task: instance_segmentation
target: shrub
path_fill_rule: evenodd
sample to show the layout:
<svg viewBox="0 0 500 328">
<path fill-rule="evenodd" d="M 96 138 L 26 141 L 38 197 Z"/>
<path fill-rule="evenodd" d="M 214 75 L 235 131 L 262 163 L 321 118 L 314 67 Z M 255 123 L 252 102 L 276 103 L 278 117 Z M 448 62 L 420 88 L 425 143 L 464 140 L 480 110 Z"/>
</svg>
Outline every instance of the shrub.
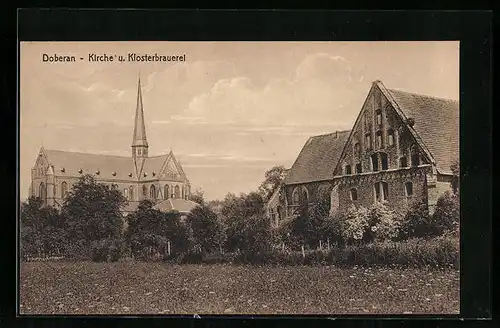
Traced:
<svg viewBox="0 0 500 328">
<path fill-rule="evenodd" d="M 460 201 L 459 196 L 450 192 L 447 192 L 439 198 L 436 205 L 435 211 L 432 217 L 432 222 L 436 229 L 439 234 L 449 231 L 457 231 L 458 229 L 460 218 Z"/>
<path fill-rule="evenodd" d="M 97 262 L 105 262 L 109 261 L 113 262 L 118 261 L 121 257 L 123 253 L 123 244 L 121 240 L 117 239 L 100 239 L 102 240 L 95 241 L 91 243 L 91 257 L 92 261 Z"/>
<path fill-rule="evenodd" d="M 368 216 L 369 230 L 364 236 L 368 235 L 369 237 L 364 239 L 370 240 L 375 239 L 379 241 L 391 240 L 395 239 L 398 235 L 401 224 L 401 219 L 399 215 L 394 211 L 388 208 L 385 203 L 380 202 L 376 202 L 368 209 Z"/>
<path fill-rule="evenodd" d="M 399 239 L 418 238 L 423 238 L 431 236 L 436 234 L 436 229 L 434 229 L 432 224 L 427 205 L 424 202 L 418 201 L 409 205 L 408 209 L 403 218 L 402 223 L 399 230 Z"/>
</svg>

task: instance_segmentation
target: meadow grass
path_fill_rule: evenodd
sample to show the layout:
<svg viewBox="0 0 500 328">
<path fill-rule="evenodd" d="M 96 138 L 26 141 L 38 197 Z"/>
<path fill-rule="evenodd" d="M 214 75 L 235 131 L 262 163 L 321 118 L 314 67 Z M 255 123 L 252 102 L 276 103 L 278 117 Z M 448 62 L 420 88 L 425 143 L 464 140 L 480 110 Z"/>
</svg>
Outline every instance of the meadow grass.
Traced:
<svg viewBox="0 0 500 328">
<path fill-rule="evenodd" d="M 454 269 L 416 268 L 359 267 L 343 268 L 331 266 L 246 266 L 213 264 L 209 265 L 178 265 L 162 263 L 125 261 L 112 263 L 72 262 L 22 262 L 20 269 L 20 314 L 196 314 L 330 314 L 457 314 L 459 310 L 459 271 Z"/>
</svg>

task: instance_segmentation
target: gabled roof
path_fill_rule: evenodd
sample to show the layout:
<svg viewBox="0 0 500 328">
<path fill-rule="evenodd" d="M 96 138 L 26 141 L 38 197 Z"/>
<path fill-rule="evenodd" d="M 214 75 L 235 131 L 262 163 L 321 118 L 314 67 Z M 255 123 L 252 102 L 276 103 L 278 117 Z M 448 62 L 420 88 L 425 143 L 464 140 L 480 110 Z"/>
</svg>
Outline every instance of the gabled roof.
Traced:
<svg viewBox="0 0 500 328">
<path fill-rule="evenodd" d="M 46 156 L 49 164 L 54 166 L 54 175 L 65 177 L 63 176 L 73 177 L 85 174 L 91 174 L 95 175 L 98 170 L 100 179 L 119 180 L 137 180 L 132 158 L 127 157 L 86 153 L 64 151 L 56 150 L 42 149 Z M 81 168 L 82 173 L 78 173 Z M 112 174 L 116 171 L 116 175 Z M 132 173 L 132 177 L 128 176 Z"/>
<path fill-rule="evenodd" d="M 77 177 L 81 175 L 88 174 L 96 175 L 99 170 L 98 179 L 115 180 L 117 181 L 122 180 L 137 181 L 138 178 L 134 166 L 134 162 L 132 157 L 118 156 L 54 150 L 46 149 L 42 148 L 41 154 L 45 154 L 48 163 L 54 167 L 54 175 L 61 177 Z M 141 180 L 158 179 L 161 172 L 166 162 L 171 160 L 178 169 L 181 181 L 188 181 L 180 165 L 173 156 L 172 151 L 170 154 L 150 157 L 144 159 Z M 148 174 L 144 178 L 144 173 Z M 82 173 L 78 172 L 82 169 Z"/>
<path fill-rule="evenodd" d="M 401 91 L 392 89 L 386 89 L 404 115 L 403 119 L 406 120 L 410 118 L 414 121 L 413 129 L 429 151 L 435 162 L 437 169 L 440 173 L 448 174 L 452 173 L 450 167 L 453 161 L 459 159 L 459 102 L 455 100 L 444 99 Z"/>
<path fill-rule="evenodd" d="M 346 141 L 351 131 L 340 131 L 333 133 L 310 137 L 302 149 L 294 164 L 288 172 L 284 182 L 286 184 L 293 184 L 332 179 L 334 170 L 340 157 Z"/>
<path fill-rule="evenodd" d="M 173 211 L 173 210 L 177 211 L 181 213 L 188 213 L 197 206 L 199 206 L 200 205 L 190 200 L 186 200 L 181 198 L 172 198 L 161 201 L 152 207 L 161 211 Z"/>
</svg>

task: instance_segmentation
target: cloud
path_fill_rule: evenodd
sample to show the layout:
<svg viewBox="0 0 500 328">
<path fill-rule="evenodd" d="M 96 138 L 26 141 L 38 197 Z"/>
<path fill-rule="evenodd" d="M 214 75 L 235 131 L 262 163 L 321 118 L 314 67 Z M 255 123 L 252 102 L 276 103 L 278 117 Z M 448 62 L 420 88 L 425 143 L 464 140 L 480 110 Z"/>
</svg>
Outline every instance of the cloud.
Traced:
<svg viewBox="0 0 500 328">
<path fill-rule="evenodd" d="M 363 93 L 358 92 L 366 87 L 358 73 L 354 72 L 349 65 L 349 61 L 340 56 L 335 56 L 323 53 L 306 56 L 298 65 L 292 78 L 288 79 L 282 78 L 271 79 L 267 84 L 261 87 L 257 87 L 250 78 L 243 76 L 217 80 L 209 91 L 198 94 L 192 99 L 182 115 L 185 119 L 190 117 L 209 122 L 243 123 L 267 125 L 314 125 L 328 123 L 337 125 L 353 123 L 354 117 L 362 103 Z"/>
</svg>

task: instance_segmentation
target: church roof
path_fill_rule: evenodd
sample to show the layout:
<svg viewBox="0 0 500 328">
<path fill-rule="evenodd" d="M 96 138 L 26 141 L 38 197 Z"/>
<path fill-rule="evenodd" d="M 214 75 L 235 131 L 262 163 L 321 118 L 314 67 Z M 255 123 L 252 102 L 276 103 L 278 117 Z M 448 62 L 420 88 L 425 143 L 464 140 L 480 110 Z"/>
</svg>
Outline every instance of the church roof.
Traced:
<svg viewBox="0 0 500 328">
<path fill-rule="evenodd" d="M 414 122 L 413 128 L 434 159 L 437 168 L 440 173 L 451 173 L 450 166 L 455 159 L 459 160 L 459 101 L 453 100 L 445 99 L 390 89 L 386 89 L 404 115 L 403 119 L 408 120 L 410 117 Z"/>
<path fill-rule="evenodd" d="M 119 180 L 137 180 L 134 167 L 133 161 L 131 157 L 115 156 L 111 155 L 95 154 L 57 150 L 43 149 L 47 157 L 49 164 L 54 166 L 54 174 L 57 176 L 63 176 L 73 177 L 85 174 L 90 174 L 97 175 L 100 179 Z M 82 170 L 80 174 L 79 170 Z"/>
<path fill-rule="evenodd" d="M 304 183 L 308 182 L 332 179 L 334 170 L 339 159 L 350 132 L 351 131 L 341 131 L 333 133 L 310 137 L 302 149 L 292 167 L 287 173 L 284 183 L 289 184 Z"/>
<path fill-rule="evenodd" d="M 153 208 L 157 209 L 161 211 L 170 211 L 174 210 L 179 212 L 182 213 L 187 213 L 189 212 L 197 206 L 199 206 L 200 205 L 190 200 L 186 200 L 181 198 L 171 198 L 162 201 L 156 204 Z"/>
</svg>

